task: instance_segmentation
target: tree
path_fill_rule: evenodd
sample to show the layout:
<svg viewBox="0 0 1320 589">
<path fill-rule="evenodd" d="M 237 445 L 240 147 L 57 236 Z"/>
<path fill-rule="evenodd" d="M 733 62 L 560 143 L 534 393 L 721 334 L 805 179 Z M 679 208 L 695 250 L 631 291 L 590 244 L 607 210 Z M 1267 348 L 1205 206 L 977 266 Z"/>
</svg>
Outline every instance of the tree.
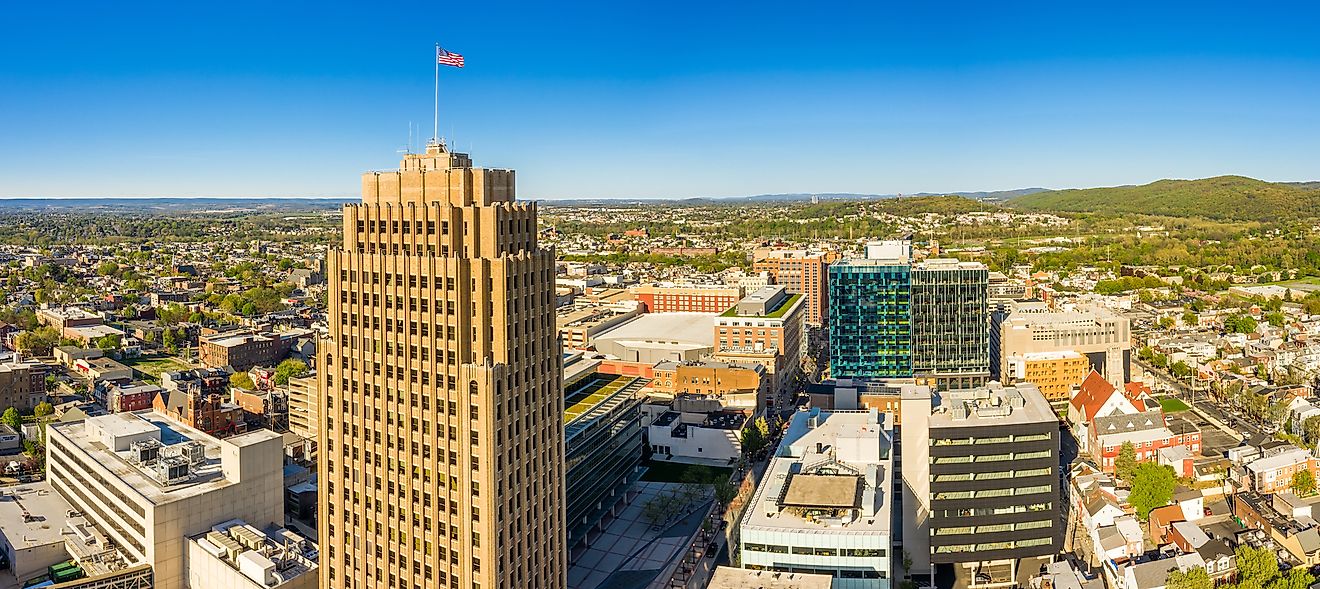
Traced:
<svg viewBox="0 0 1320 589">
<path fill-rule="evenodd" d="M 299 377 L 309 372 L 308 366 L 300 360 L 294 359 L 286 359 L 276 366 L 274 378 L 275 385 L 287 385 L 290 378 Z"/>
<path fill-rule="evenodd" d="M 43 401 L 35 406 L 34 411 L 34 415 L 39 418 L 48 416 L 54 413 L 54 408 L 51 403 Z"/>
<path fill-rule="evenodd" d="M 22 422 L 22 418 L 17 409 L 13 407 L 9 407 L 0 416 L 0 423 L 8 425 L 14 429 L 14 431 L 21 431 Z"/>
<path fill-rule="evenodd" d="M 1307 589 L 1315 581 L 1315 577 L 1304 567 L 1297 567 L 1290 570 L 1287 574 L 1277 578 L 1267 585 L 1267 589 Z"/>
<path fill-rule="evenodd" d="M 1279 576 L 1278 560 L 1271 550 L 1254 548 L 1246 545 L 1239 545 L 1235 551 L 1238 574 L 1239 587 L 1250 585 L 1257 587 L 1263 587 L 1268 583 Z"/>
<path fill-rule="evenodd" d="M 1119 452 L 1115 460 L 1115 474 L 1121 480 L 1131 483 L 1137 466 L 1137 462 L 1134 443 L 1130 442 L 1124 442 L 1120 447 Z"/>
<path fill-rule="evenodd" d="M 108 334 L 96 340 L 95 344 L 98 349 L 105 350 L 111 350 L 119 348 L 121 341 L 121 336 L 117 334 Z"/>
<path fill-rule="evenodd" d="M 718 503 L 722 508 L 727 507 L 736 497 L 738 492 L 738 488 L 728 480 L 722 480 L 715 483 L 715 496 Z"/>
<path fill-rule="evenodd" d="M 1133 477 L 1132 489 L 1128 499 L 1129 503 L 1143 521 L 1148 519 L 1150 511 L 1167 504 L 1171 498 L 1176 485 L 1176 478 L 1174 472 L 1170 467 L 1148 462 L 1138 466 Z"/>
<path fill-rule="evenodd" d="M 1181 318 L 1184 325 L 1189 326 L 1196 326 L 1199 321 L 1197 314 L 1190 311 L 1188 311 L 1183 314 Z"/>
<path fill-rule="evenodd" d="M 1160 317 L 1159 324 L 1162 328 L 1168 329 L 1173 328 L 1176 324 L 1176 320 L 1170 316 Z"/>
<path fill-rule="evenodd" d="M 42 326 L 32 330 L 24 332 L 18 335 L 15 342 L 20 351 L 26 354 L 38 356 L 44 356 L 49 355 L 54 347 L 60 343 L 60 332 L 49 326 Z"/>
<path fill-rule="evenodd" d="M 1293 476 L 1291 483 L 1291 490 L 1296 494 L 1300 496 L 1308 496 L 1314 494 L 1316 490 L 1316 481 L 1314 476 L 1309 469 L 1298 470 Z"/>
<path fill-rule="evenodd" d="M 1166 585 L 1166 589 L 1213 589 L 1214 585 L 1213 581 L 1203 567 L 1192 567 L 1186 571 L 1176 570 L 1171 571 L 1167 579 Z"/>
<path fill-rule="evenodd" d="M 1247 333 L 1254 332 L 1257 327 L 1257 321 L 1248 315 L 1239 314 L 1230 316 L 1224 320 L 1224 326 L 1225 330 L 1231 333 Z"/>
<path fill-rule="evenodd" d="M 237 372 L 230 376 L 230 386 L 234 388 L 253 390 L 256 388 L 255 384 L 249 374 L 245 372 Z"/>
<path fill-rule="evenodd" d="M 743 431 L 741 439 L 742 448 L 744 456 L 756 456 L 763 449 L 767 442 L 765 438 L 757 427 L 746 427 Z"/>
<path fill-rule="evenodd" d="M 173 354 L 177 348 L 177 337 L 174 330 L 168 328 L 162 331 L 161 340 L 162 345 Z"/>
<path fill-rule="evenodd" d="M 1183 361 L 1179 360 L 1170 367 L 1171 372 L 1178 378 L 1185 378 L 1191 375 L 1192 371 L 1191 367 Z"/>
</svg>

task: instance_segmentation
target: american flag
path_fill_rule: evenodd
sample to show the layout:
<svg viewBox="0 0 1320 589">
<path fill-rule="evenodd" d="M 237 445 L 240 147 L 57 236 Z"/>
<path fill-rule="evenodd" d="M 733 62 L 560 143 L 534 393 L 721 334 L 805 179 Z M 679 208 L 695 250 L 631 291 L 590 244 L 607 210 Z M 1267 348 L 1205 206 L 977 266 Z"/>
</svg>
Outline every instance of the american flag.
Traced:
<svg viewBox="0 0 1320 589">
<path fill-rule="evenodd" d="M 437 47 L 437 64 L 463 68 L 464 66 L 464 59 L 461 54 L 450 52 L 441 48 Z"/>
</svg>

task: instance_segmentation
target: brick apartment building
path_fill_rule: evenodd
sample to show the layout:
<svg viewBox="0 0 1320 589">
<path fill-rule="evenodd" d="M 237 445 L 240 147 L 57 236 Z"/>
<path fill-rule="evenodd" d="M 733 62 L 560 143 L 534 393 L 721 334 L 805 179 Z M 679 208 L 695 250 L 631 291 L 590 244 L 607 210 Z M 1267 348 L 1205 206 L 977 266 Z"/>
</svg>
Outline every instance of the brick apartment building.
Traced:
<svg viewBox="0 0 1320 589">
<path fill-rule="evenodd" d="M 269 366 L 277 363 L 288 355 L 295 338 L 293 334 L 264 333 L 247 330 L 220 333 L 200 338 L 199 343 L 199 361 L 207 367 L 219 367 L 228 366 L 238 371 L 245 371 L 255 366 Z"/>
</svg>

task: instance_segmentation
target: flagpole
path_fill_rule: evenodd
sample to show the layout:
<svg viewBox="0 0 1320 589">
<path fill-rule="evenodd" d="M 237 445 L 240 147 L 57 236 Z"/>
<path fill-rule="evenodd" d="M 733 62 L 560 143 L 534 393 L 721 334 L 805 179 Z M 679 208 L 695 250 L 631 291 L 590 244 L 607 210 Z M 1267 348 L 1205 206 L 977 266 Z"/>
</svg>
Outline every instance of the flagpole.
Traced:
<svg viewBox="0 0 1320 589">
<path fill-rule="evenodd" d="M 436 47 L 436 52 L 433 59 L 435 70 L 435 101 L 434 108 L 433 131 L 433 135 L 432 144 L 438 144 L 438 66 L 438 62 L 440 47 L 437 42 Z"/>
</svg>

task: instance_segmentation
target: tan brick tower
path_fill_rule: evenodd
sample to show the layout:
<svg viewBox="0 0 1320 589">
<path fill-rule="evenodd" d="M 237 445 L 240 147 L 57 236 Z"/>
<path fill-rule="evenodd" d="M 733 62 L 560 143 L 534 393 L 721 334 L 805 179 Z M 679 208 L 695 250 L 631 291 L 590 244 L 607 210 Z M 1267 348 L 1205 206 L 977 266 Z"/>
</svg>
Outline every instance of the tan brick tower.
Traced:
<svg viewBox="0 0 1320 589">
<path fill-rule="evenodd" d="M 554 319 L 554 253 L 537 245 L 535 204 L 515 202 L 513 170 L 473 168 L 468 154 L 451 153 L 441 144 L 404 157 L 399 171 L 364 173 L 361 203 L 344 206 L 344 245 L 328 256 L 330 341 L 321 354 L 322 427 L 319 435 L 321 586 L 327 588 L 561 588 L 566 586 L 562 364 Z"/>
</svg>

